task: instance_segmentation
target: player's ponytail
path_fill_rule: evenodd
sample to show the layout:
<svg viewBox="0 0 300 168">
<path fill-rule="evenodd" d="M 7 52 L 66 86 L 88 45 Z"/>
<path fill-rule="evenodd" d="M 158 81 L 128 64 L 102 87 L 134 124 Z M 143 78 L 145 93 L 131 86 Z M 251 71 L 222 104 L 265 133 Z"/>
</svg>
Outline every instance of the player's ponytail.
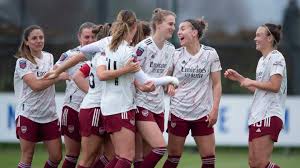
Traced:
<svg viewBox="0 0 300 168">
<path fill-rule="evenodd" d="M 261 26 L 265 27 L 267 30 L 267 34 L 273 36 L 273 47 L 276 47 L 279 43 L 281 39 L 282 33 L 282 26 L 280 25 L 276 25 L 271 23 L 267 23 Z"/>
<path fill-rule="evenodd" d="M 109 46 L 110 50 L 115 51 L 116 51 L 118 47 L 131 30 L 136 22 L 136 16 L 134 12 L 126 10 L 121 10 L 118 15 L 116 20 L 113 24 L 111 29 L 112 39 L 112 40 Z"/>
</svg>

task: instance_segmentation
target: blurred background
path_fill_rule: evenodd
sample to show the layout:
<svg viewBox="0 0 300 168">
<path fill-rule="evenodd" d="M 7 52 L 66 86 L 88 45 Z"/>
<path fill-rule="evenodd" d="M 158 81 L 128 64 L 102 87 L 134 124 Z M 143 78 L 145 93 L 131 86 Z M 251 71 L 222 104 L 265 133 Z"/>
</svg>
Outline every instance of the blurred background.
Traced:
<svg viewBox="0 0 300 168">
<path fill-rule="evenodd" d="M 300 49 L 300 25 L 299 0 L 229 0 L 225 1 L 211 0 L 151 0 L 124 0 L 120 1 L 116 0 L 66 0 L 62 1 L 58 0 L 41 0 L 37 1 L 33 0 L 0 0 L 0 54 L 1 60 L 0 64 L 1 68 L 0 75 L 0 91 L 13 91 L 13 80 L 12 76 L 14 69 L 15 60 L 13 56 L 19 45 L 23 29 L 32 24 L 38 24 L 44 28 L 46 36 L 46 41 L 45 50 L 53 54 L 57 60 L 62 52 L 74 47 L 78 44 L 76 35 L 78 27 L 84 22 L 89 21 L 96 23 L 112 22 L 116 15 L 120 9 L 130 9 L 136 12 L 138 18 L 145 20 L 150 20 L 153 9 L 157 7 L 174 11 L 177 16 L 177 24 L 188 18 L 198 18 L 202 16 L 207 20 L 209 25 L 207 34 L 203 40 L 203 43 L 216 48 L 221 59 L 223 70 L 230 68 L 235 68 L 244 74 L 254 78 L 256 65 L 260 55 L 255 49 L 254 37 L 256 29 L 259 25 L 269 22 L 283 25 L 283 37 L 279 49 L 286 58 L 288 74 L 288 95 L 300 94 L 300 66 L 295 65 L 300 61 L 298 54 Z M 225 94 L 245 93 L 246 91 L 238 86 L 227 80 L 222 80 L 223 90 Z M 171 42 L 178 46 L 176 34 L 175 32 Z M 57 91 L 63 91 L 64 87 L 60 86 Z"/>
<path fill-rule="evenodd" d="M 223 72 L 228 68 L 236 69 L 242 74 L 254 79 L 257 62 L 261 54 L 255 50 L 254 36 L 257 27 L 265 23 L 281 24 L 283 28 L 283 38 L 278 48 L 283 54 L 286 60 L 288 76 L 288 95 L 285 119 L 286 119 L 285 127 L 280 136 L 278 145 L 282 148 L 273 157 L 284 167 L 292 167 L 300 158 L 300 132 L 296 130 L 300 127 L 300 65 L 300 16 L 300 0 L 228 0 L 224 1 L 216 0 L 116 0 L 15 0 L 0 0 L 0 122 L 0 158 L 12 157 L 6 154 L 12 152 L 5 144 L 19 142 L 15 137 L 14 112 L 16 101 L 13 95 L 13 76 L 16 60 L 14 56 L 20 43 L 23 29 L 32 24 L 40 25 L 44 29 L 46 37 L 44 50 L 52 53 L 56 61 L 63 52 L 78 45 L 77 38 L 77 30 L 82 23 L 88 21 L 98 24 L 113 21 L 120 9 L 129 9 L 134 11 L 139 19 L 150 21 L 153 10 L 158 7 L 171 10 L 176 13 L 176 29 L 181 21 L 190 18 L 199 18 L 203 16 L 209 26 L 202 43 L 214 47 L 220 56 Z M 247 113 L 251 103 L 252 95 L 237 84 L 222 78 L 223 95 L 220 106 L 218 122 L 215 127 L 217 145 L 221 147 L 219 151 L 220 160 L 217 159 L 217 164 L 224 168 L 247 167 L 247 149 L 232 150 L 231 147 L 247 147 Z M 180 167 L 198 167 L 199 157 L 188 152 L 187 156 Z M 63 99 L 64 82 L 55 86 L 58 92 L 57 96 L 58 112 L 61 107 Z M 176 32 L 170 41 L 179 48 Z M 188 136 L 187 145 L 195 146 L 192 138 Z M 14 158 L 6 165 L 15 165 L 19 158 Z M 37 161 L 42 163 L 47 154 L 42 150 L 41 155 L 42 159 Z M 228 158 L 239 158 L 239 162 Z M 17 150 L 11 155 L 19 155 Z"/>
</svg>

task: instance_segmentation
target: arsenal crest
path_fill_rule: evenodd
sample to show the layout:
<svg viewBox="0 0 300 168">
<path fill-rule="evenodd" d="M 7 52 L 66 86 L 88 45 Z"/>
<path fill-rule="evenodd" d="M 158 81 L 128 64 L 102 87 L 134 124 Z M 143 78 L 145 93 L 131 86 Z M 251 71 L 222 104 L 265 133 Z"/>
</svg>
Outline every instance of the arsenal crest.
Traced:
<svg viewBox="0 0 300 168">
<path fill-rule="evenodd" d="M 145 118 L 146 117 L 149 115 L 149 111 L 147 110 L 142 110 L 142 114 Z"/>
<path fill-rule="evenodd" d="M 19 62 L 19 66 L 21 69 L 25 69 L 27 65 L 26 60 L 20 60 Z"/>
<path fill-rule="evenodd" d="M 175 122 L 171 122 L 171 127 L 174 128 L 175 128 L 176 124 Z"/>
<path fill-rule="evenodd" d="M 138 48 L 136 51 L 136 55 L 139 56 L 141 56 L 143 54 L 144 50 L 143 48 L 139 47 Z"/>
<path fill-rule="evenodd" d="M 68 129 L 69 133 L 73 133 L 75 128 L 74 129 L 74 125 L 68 125 Z"/>
<path fill-rule="evenodd" d="M 99 130 L 99 134 L 102 135 L 105 133 L 105 129 L 102 127 L 100 127 Z"/>
<path fill-rule="evenodd" d="M 27 126 L 21 126 L 21 131 L 23 134 L 26 133 L 27 129 Z"/>
</svg>

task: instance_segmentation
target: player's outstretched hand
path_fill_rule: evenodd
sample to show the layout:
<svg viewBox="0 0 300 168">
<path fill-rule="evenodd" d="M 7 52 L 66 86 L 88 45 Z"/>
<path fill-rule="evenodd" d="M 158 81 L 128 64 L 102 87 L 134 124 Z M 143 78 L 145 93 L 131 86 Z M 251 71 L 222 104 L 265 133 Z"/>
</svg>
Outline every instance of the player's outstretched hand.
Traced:
<svg viewBox="0 0 300 168">
<path fill-rule="evenodd" d="M 225 78 L 227 78 L 231 80 L 240 82 L 241 81 L 245 78 L 236 71 L 232 69 L 227 69 L 224 74 Z"/>
</svg>

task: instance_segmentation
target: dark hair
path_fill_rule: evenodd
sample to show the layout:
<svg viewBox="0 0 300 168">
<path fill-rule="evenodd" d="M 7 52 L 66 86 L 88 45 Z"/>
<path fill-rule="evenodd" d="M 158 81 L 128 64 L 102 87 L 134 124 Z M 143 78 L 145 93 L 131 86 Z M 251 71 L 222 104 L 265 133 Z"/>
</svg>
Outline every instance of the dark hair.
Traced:
<svg viewBox="0 0 300 168">
<path fill-rule="evenodd" d="M 205 20 L 201 18 L 202 19 L 188 19 L 183 22 L 188 22 L 192 25 L 192 29 L 194 29 L 198 31 L 198 39 L 201 39 L 203 36 L 206 30 L 207 30 L 208 24 Z"/>
<path fill-rule="evenodd" d="M 34 64 L 36 64 L 36 62 L 33 55 L 31 53 L 29 46 L 26 45 L 25 42 L 28 41 L 28 38 L 30 34 L 32 31 L 37 29 L 42 31 L 44 35 L 44 32 L 42 28 L 40 26 L 36 25 L 32 25 L 30 26 L 25 29 L 24 29 L 22 37 L 22 40 L 17 52 L 15 55 L 16 58 L 24 58 L 28 60 Z"/>
<path fill-rule="evenodd" d="M 133 38 L 131 45 L 135 46 L 136 45 L 141 41 L 151 34 L 151 30 L 149 22 L 145 21 L 138 21 L 137 24 L 137 31 L 134 37 Z"/>
<path fill-rule="evenodd" d="M 99 40 L 110 35 L 111 24 L 109 23 L 105 23 L 104 25 L 100 24 L 94 27 L 92 31 L 92 34 L 93 32 L 96 36 L 96 40 Z"/>
<path fill-rule="evenodd" d="M 79 27 L 78 34 L 80 36 L 83 30 L 84 29 L 89 28 L 87 29 L 92 28 L 94 28 L 96 25 L 94 23 L 90 22 L 86 22 L 80 25 L 82 26 Z"/>
<path fill-rule="evenodd" d="M 281 39 L 282 33 L 282 26 L 280 25 L 276 25 L 271 23 L 267 23 L 262 26 L 265 27 L 267 30 L 267 35 L 269 35 L 267 36 L 272 35 L 274 39 L 273 43 L 273 47 L 274 46 L 278 45 Z"/>
<path fill-rule="evenodd" d="M 137 21 L 135 13 L 133 11 L 125 10 L 121 10 L 118 14 L 116 21 L 112 24 L 111 32 L 112 36 L 112 38 L 111 42 L 109 46 L 110 50 L 115 51 L 116 51 L 118 47 L 130 31 L 133 25 L 136 24 Z"/>
<path fill-rule="evenodd" d="M 156 31 L 156 24 L 159 24 L 163 22 L 166 16 L 172 15 L 172 16 L 176 17 L 176 14 L 173 12 L 168 10 L 164 10 L 160 8 L 157 8 L 153 10 L 151 22 L 151 27 L 154 34 Z"/>
</svg>

